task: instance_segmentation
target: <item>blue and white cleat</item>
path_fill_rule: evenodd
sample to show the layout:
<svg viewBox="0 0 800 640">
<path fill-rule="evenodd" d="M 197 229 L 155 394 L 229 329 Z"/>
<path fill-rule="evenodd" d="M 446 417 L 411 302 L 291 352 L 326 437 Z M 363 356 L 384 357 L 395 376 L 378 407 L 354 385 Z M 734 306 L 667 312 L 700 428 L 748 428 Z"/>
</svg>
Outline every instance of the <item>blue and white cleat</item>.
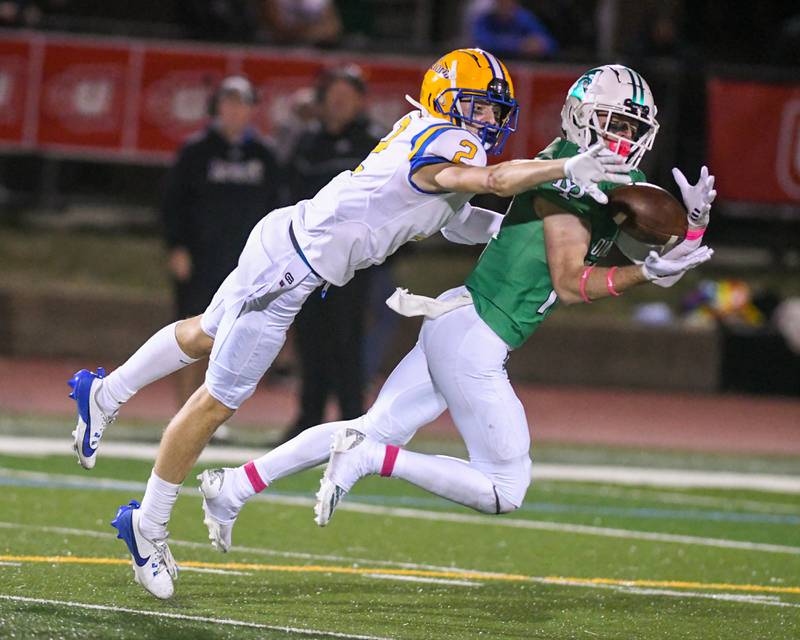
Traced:
<svg viewBox="0 0 800 640">
<path fill-rule="evenodd" d="M 117 537 L 125 542 L 131 555 L 135 581 L 156 597 L 162 599 L 169 599 L 174 593 L 173 580 L 178 578 L 178 567 L 165 540 L 151 540 L 143 536 L 139 529 L 139 522 L 141 515 L 139 502 L 133 500 L 127 505 L 121 505 L 111 525 L 119 531 Z"/>
<path fill-rule="evenodd" d="M 105 370 L 99 366 L 96 373 L 83 369 L 75 373 L 68 383 L 73 390 L 68 396 L 76 401 L 78 415 L 76 428 L 72 433 L 74 439 L 73 447 L 77 454 L 80 465 L 88 470 L 95 466 L 97 449 L 105 428 L 116 419 L 116 412 L 110 415 L 105 414 L 100 408 L 96 401 L 95 397 L 100 385 L 99 381 L 105 377 Z"/>
</svg>

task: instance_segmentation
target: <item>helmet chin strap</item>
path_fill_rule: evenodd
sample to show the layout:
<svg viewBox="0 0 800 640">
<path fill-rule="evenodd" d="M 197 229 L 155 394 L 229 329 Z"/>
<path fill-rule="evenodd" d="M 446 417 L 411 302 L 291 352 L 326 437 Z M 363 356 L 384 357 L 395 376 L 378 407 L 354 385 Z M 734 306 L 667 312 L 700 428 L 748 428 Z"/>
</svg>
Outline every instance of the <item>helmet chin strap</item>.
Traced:
<svg viewBox="0 0 800 640">
<path fill-rule="evenodd" d="M 405 96 L 405 100 L 413 106 L 420 110 L 423 115 L 434 115 L 419 102 L 407 94 Z"/>
</svg>

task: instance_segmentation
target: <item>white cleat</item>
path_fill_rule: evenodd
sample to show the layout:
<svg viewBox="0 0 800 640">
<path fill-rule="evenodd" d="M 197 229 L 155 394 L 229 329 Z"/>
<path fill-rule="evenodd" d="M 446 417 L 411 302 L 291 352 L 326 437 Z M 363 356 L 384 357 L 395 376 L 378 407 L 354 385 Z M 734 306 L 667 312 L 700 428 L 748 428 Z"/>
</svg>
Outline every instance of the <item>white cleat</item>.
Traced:
<svg viewBox="0 0 800 640">
<path fill-rule="evenodd" d="M 96 401 L 96 395 L 106 373 L 103 368 L 99 367 L 96 373 L 84 369 L 75 373 L 68 383 L 73 390 L 68 396 L 76 401 L 77 409 L 77 420 L 76 429 L 72 432 L 73 438 L 73 448 L 78 456 L 78 460 L 82 467 L 89 470 L 95 467 L 97 450 L 105 429 L 116 419 L 116 412 L 110 415 L 105 414 L 100 408 Z"/>
<path fill-rule="evenodd" d="M 224 553 L 230 549 L 232 542 L 232 530 L 237 516 L 229 517 L 232 512 L 238 514 L 238 509 L 229 504 L 223 491 L 223 487 L 225 483 L 226 469 L 212 469 L 204 471 L 196 477 L 200 482 L 199 490 L 204 497 L 202 505 L 204 516 L 204 523 L 208 529 L 210 542 L 214 548 Z"/>
<path fill-rule="evenodd" d="M 377 463 L 380 445 L 365 434 L 352 428 L 345 428 L 336 432 L 333 437 L 330 459 L 320 484 L 320 488 L 316 495 L 317 500 L 314 509 L 316 524 L 323 527 L 327 525 L 340 501 L 361 477 L 378 472 Z"/>
<path fill-rule="evenodd" d="M 169 599 L 174 593 L 173 580 L 178 578 L 178 567 L 165 540 L 150 540 L 140 532 L 139 523 L 141 517 L 140 504 L 133 499 L 129 504 L 120 506 L 115 518 L 111 523 L 119 532 L 117 537 L 125 542 L 131 555 L 135 581 L 158 599 Z"/>
</svg>

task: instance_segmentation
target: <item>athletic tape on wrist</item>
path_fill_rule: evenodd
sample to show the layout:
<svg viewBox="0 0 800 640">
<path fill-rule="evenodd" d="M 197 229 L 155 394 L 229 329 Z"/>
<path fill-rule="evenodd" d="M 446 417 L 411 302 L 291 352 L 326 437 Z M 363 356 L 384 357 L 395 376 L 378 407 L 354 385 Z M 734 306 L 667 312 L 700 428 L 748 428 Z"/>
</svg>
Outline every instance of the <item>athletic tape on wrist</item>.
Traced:
<svg viewBox="0 0 800 640">
<path fill-rule="evenodd" d="M 607 287 L 609 294 L 615 297 L 621 296 L 623 294 L 615 290 L 613 279 L 614 272 L 619 268 L 616 266 L 612 266 L 607 273 L 606 281 Z"/>
<path fill-rule="evenodd" d="M 700 238 L 702 238 L 706 230 L 706 227 L 696 229 L 689 229 L 686 234 L 685 239 L 688 240 L 694 240 Z"/>
<path fill-rule="evenodd" d="M 582 299 L 586 304 L 591 304 L 592 300 L 588 296 L 586 292 L 586 288 L 589 275 L 594 268 L 593 265 L 585 268 L 580 278 L 579 288 L 579 292 Z"/>
</svg>

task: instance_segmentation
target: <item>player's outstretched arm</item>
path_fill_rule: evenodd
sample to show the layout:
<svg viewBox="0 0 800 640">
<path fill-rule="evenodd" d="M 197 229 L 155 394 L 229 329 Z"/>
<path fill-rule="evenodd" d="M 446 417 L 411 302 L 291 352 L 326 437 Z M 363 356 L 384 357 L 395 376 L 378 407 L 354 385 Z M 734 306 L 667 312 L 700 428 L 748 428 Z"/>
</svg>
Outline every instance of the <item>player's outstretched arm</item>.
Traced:
<svg viewBox="0 0 800 640">
<path fill-rule="evenodd" d="M 560 300 L 565 304 L 588 303 L 599 298 L 621 295 L 624 291 L 636 285 L 680 274 L 709 260 L 714 251 L 707 247 L 700 247 L 686 255 L 679 256 L 667 254 L 659 257 L 654 251 L 643 264 L 609 268 L 586 266 L 584 260 L 590 244 L 591 234 L 587 224 L 576 216 L 563 211 L 551 203 L 540 198 L 535 201 L 536 213 L 544 219 L 544 232 L 548 264 L 554 288 Z"/>
<path fill-rule="evenodd" d="M 606 281 L 608 269 L 594 268 L 585 276 L 586 267 L 584 261 L 591 239 L 591 233 L 587 224 L 575 215 L 564 211 L 545 200 L 537 199 L 535 205 L 537 214 L 544 219 L 544 230 L 547 259 L 553 286 L 560 301 L 565 304 L 574 304 L 612 295 L 608 289 Z M 639 266 L 617 268 L 613 274 L 614 290 L 619 293 L 633 286 L 647 281 Z"/>
<path fill-rule="evenodd" d="M 587 151 L 567 159 L 547 160 L 530 159 L 505 161 L 489 167 L 482 167 L 448 163 L 434 164 L 423 167 L 414 173 L 414 184 L 427 191 L 436 192 L 491 193 L 503 197 L 512 196 L 529 190 L 540 184 L 566 178 L 583 187 L 594 198 L 603 204 L 608 200 L 596 185 L 604 181 L 625 184 L 632 182 L 629 176 L 630 169 L 619 156 L 610 152 L 599 142 Z"/>
</svg>

